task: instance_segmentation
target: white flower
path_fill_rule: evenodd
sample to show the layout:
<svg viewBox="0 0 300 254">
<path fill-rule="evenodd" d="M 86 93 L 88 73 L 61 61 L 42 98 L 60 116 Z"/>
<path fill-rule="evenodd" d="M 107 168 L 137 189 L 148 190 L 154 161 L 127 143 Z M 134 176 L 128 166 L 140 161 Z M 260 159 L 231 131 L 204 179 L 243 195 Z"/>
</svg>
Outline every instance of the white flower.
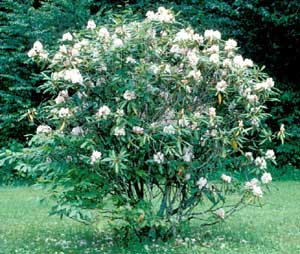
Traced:
<svg viewBox="0 0 300 254">
<path fill-rule="evenodd" d="M 234 57 L 233 61 L 234 65 L 240 68 L 244 67 L 244 61 L 242 56 L 240 55 L 238 55 Z"/>
<path fill-rule="evenodd" d="M 117 136 L 125 136 L 126 135 L 125 130 L 123 127 L 119 128 L 121 127 L 116 127 L 114 131 L 114 135 Z"/>
<path fill-rule="evenodd" d="M 165 126 L 163 130 L 164 133 L 172 135 L 176 133 L 176 132 L 175 128 L 171 125 L 167 125 L 169 126 Z"/>
<path fill-rule="evenodd" d="M 201 81 L 202 79 L 202 75 L 200 69 L 199 71 L 191 70 L 188 74 L 188 78 L 192 78 L 197 81 Z"/>
<path fill-rule="evenodd" d="M 247 190 L 251 190 L 257 185 L 258 181 L 258 179 L 254 178 L 252 180 L 245 183 L 245 187 Z"/>
<path fill-rule="evenodd" d="M 66 90 L 62 90 L 62 92 L 61 90 L 55 100 L 56 104 L 59 104 L 65 102 L 66 100 L 69 96 L 68 95 L 68 91 Z"/>
<path fill-rule="evenodd" d="M 148 11 L 146 14 L 147 20 L 153 21 L 157 21 L 162 22 L 171 23 L 175 22 L 175 19 L 173 15 L 170 10 L 168 10 L 163 7 L 159 7 L 157 13 L 155 13 L 152 11 Z"/>
<path fill-rule="evenodd" d="M 41 42 L 40 41 L 36 41 L 33 45 L 33 49 L 37 52 L 42 52 L 43 50 L 43 46 Z"/>
<path fill-rule="evenodd" d="M 27 54 L 29 58 L 30 57 L 31 58 L 36 56 L 37 54 L 37 53 L 32 47 L 32 50 L 31 48 Z"/>
<path fill-rule="evenodd" d="M 123 46 L 123 41 L 121 39 L 117 38 L 115 38 L 112 43 L 113 48 L 119 48 Z"/>
<path fill-rule="evenodd" d="M 42 133 L 47 134 L 51 133 L 52 129 L 50 126 L 46 125 L 39 125 L 37 128 L 36 132 L 37 134 L 41 134 Z"/>
<path fill-rule="evenodd" d="M 72 41 L 73 39 L 73 37 L 70 32 L 66 32 L 68 33 L 63 34 L 62 41 Z"/>
<path fill-rule="evenodd" d="M 102 155 L 102 153 L 98 151 L 93 151 L 92 155 L 91 156 L 91 164 L 93 164 L 100 160 Z"/>
<path fill-rule="evenodd" d="M 247 99 L 249 102 L 249 103 L 253 104 L 257 102 L 259 101 L 257 100 L 259 100 L 257 95 L 253 95 L 249 94 L 248 96 L 247 94 Z"/>
<path fill-rule="evenodd" d="M 93 20 L 89 20 L 87 24 L 87 29 L 91 29 L 92 30 L 96 28 L 96 25 L 94 21 Z"/>
<path fill-rule="evenodd" d="M 102 118 L 100 117 L 104 117 L 104 118 L 108 116 L 111 112 L 111 110 L 105 105 L 101 107 L 100 107 L 96 115 L 96 116 Z"/>
<path fill-rule="evenodd" d="M 149 69 L 154 75 L 158 74 L 158 73 L 160 69 L 157 65 L 154 64 L 150 66 Z"/>
<path fill-rule="evenodd" d="M 231 39 L 230 39 L 226 41 L 225 44 L 225 51 L 230 51 L 234 50 L 237 46 L 237 42 L 235 40 Z"/>
<path fill-rule="evenodd" d="M 129 55 L 126 59 L 126 63 L 135 64 L 138 62 L 133 58 L 130 56 Z"/>
<path fill-rule="evenodd" d="M 138 126 L 134 126 L 133 128 L 133 132 L 136 134 L 143 134 L 144 132 L 144 128 Z"/>
<path fill-rule="evenodd" d="M 207 183 L 208 182 L 206 178 L 202 177 L 197 181 L 196 185 L 198 186 L 199 190 L 204 189 L 202 188 L 206 187 Z"/>
<path fill-rule="evenodd" d="M 72 115 L 71 114 L 69 108 L 61 108 L 58 112 L 59 117 L 62 118 L 68 117 Z"/>
<path fill-rule="evenodd" d="M 219 46 L 217 45 L 212 45 L 211 47 L 207 49 L 207 52 L 211 54 L 216 53 L 220 52 L 219 51 Z"/>
<path fill-rule="evenodd" d="M 229 184 L 230 183 L 231 183 L 232 178 L 230 176 L 223 174 L 221 175 L 221 179 L 225 182 Z"/>
<path fill-rule="evenodd" d="M 216 116 L 216 109 L 214 107 L 210 107 L 208 110 L 208 115 L 209 113 L 210 118 L 215 118 Z"/>
<path fill-rule="evenodd" d="M 178 54 L 184 54 L 185 53 L 185 49 L 180 48 L 180 46 L 176 44 L 172 45 L 172 46 L 170 50 L 171 53 Z"/>
<path fill-rule="evenodd" d="M 128 101 L 132 100 L 136 98 L 135 92 L 133 91 L 126 90 L 124 94 L 123 93 L 123 98 L 127 100 Z"/>
<path fill-rule="evenodd" d="M 243 120 L 239 120 L 238 122 L 238 126 L 241 130 L 242 129 L 244 128 L 244 124 Z"/>
<path fill-rule="evenodd" d="M 267 165 L 265 159 L 262 157 L 257 157 L 254 162 L 254 164 L 260 168 L 261 169 L 266 169 L 267 167 Z"/>
<path fill-rule="evenodd" d="M 73 83 L 73 84 L 78 83 L 82 83 L 83 81 L 83 77 L 81 75 L 80 71 L 77 69 L 69 69 L 71 70 L 66 70 L 65 73 L 64 79 Z"/>
<path fill-rule="evenodd" d="M 219 55 L 217 54 L 212 54 L 209 59 L 209 61 L 215 64 L 218 64 L 219 62 Z"/>
<path fill-rule="evenodd" d="M 226 218 L 225 217 L 225 210 L 223 208 L 219 208 L 221 209 L 216 210 L 215 214 L 222 219 Z"/>
<path fill-rule="evenodd" d="M 59 52 L 63 54 L 67 54 L 68 52 L 66 45 L 61 45 L 59 48 Z"/>
<path fill-rule="evenodd" d="M 192 40 L 193 38 L 193 32 L 194 34 L 193 30 L 183 29 L 182 29 L 177 33 L 176 34 L 176 35 L 174 39 L 174 42 L 183 41 Z"/>
<path fill-rule="evenodd" d="M 154 154 L 153 158 L 154 162 L 156 162 L 158 164 L 162 164 L 164 160 L 164 154 L 160 152 L 159 152 L 155 154 Z"/>
<path fill-rule="evenodd" d="M 216 86 L 217 91 L 220 92 L 224 92 L 228 86 L 227 82 L 223 80 L 219 82 L 218 82 Z"/>
<path fill-rule="evenodd" d="M 117 109 L 116 114 L 120 117 L 124 116 L 124 110 L 122 109 Z"/>
<path fill-rule="evenodd" d="M 226 68 L 231 68 L 232 67 L 232 63 L 231 59 L 227 58 L 223 60 L 223 67 Z"/>
<path fill-rule="evenodd" d="M 109 38 L 110 34 L 108 30 L 104 27 L 102 27 L 99 31 L 98 33 L 99 37 L 108 38 Z"/>
<path fill-rule="evenodd" d="M 220 40 L 221 38 L 221 33 L 219 31 L 215 30 L 205 30 L 204 34 L 204 38 L 210 41 L 216 40 Z"/>
<path fill-rule="evenodd" d="M 265 158 L 268 159 L 272 160 L 276 160 L 276 157 L 274 152 L 271 148 L 269 151 L 268 149 L 265 155 Z"/>
<path fill-rule="evenodd" d="M 244 61 L 243 65 L 245 66 L 243 67 L 253 67 L 253 61 L 250 59 L 246 58 Z"/>
<path fill-rule="evenodd" d="M 79 126 L 75 127 L 74 127 L 71 132 L 71 135 L 75 136 L 79 136 L 84 135 L 84 130 Z"/>
<path fill-rule="evenodd" d="M 191 162 L 191 161 L 194 157 L 194 155 L 191 147 L 184 147 L 183 152 L 183 160 L 186 162 Z"/>
<path fill-rule="evenodd" d="M 254 185 L 252 189 L 252 192 L 254 196 L 261 198 L 263 195 L 263 194 L 262 190 L 260 186 Z"/>
<path fill-rule="evenodd" d="M 261 180 L 261 181 L 263 184 L 267 184 L 272 181 L 272 177 L 270 173 L 266 172 L 262 175 Z"/>
<path fill-rule="evenodd" d="M 199 61 L 199 59 L 200 59 L 198 55 L 197 55 L 195 50 L 189 50 L 187 53 L 187 57 L 191 66 L 194 66 L 192 67 L 196 66 Z"/>
</svg>

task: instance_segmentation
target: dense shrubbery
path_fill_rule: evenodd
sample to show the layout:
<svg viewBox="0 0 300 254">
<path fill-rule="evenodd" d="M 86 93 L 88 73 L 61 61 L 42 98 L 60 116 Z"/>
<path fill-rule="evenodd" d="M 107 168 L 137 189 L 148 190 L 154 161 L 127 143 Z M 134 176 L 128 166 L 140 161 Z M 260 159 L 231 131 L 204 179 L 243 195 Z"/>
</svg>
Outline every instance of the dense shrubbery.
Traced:
<svg viewBox="0 0 300 254">
<path fill-rule="evenodd" d="M 31 147 L 18 154 L 5 157 L 4 162 L 15 156 L 19 159 L 17 166 L 33 177 L 39 176 L 39 180 L 52 184 L 58 203 L 53 212 L 83 221 L 90 220 L 88 210 L 96 209 L 110 218 L 115 226 L 141 234 L 149 234 L 156 237 L 161 233 L 168 234 L 181 222 L 196 218 L 203 220 L 203 224 L 212 224 L 224 219 L 240 208 L 256 202 L 263 196 L 262 186 L 273 180 L 266 167 L 276 160 L 273 150 L 262 150 L 262 144 L 269 144 L 274 137 L 284 138 L 284 127 L 275 136 L 265 123 L 267 116 L 264 104 L 275 96 L 274 82 L 251 61 L 238 54 L 236 42 L 232 39 L 224 41 L 218 31 L 206 30 L 203 36 L 177 22 L 171 12 L 161 7 L 157 13 L 148 12 L 146 21 L 123 23 L 118 19 L 105 27 L 97 27 L 94 21 L 89 21 L 86 29 L 75 33 L 65 33 L 60 41 L 59 51 L 49 54 L 38 40 L 27 54 L 38 63 L 48 65 L 42 76 L 47 80 L 40 88 L 54 97 L 46 102 L 35 115 L 40 123 L 30 142 Z M 235 195 L 236 199 L 228 199 L 229 195 Z"/>
</svg>

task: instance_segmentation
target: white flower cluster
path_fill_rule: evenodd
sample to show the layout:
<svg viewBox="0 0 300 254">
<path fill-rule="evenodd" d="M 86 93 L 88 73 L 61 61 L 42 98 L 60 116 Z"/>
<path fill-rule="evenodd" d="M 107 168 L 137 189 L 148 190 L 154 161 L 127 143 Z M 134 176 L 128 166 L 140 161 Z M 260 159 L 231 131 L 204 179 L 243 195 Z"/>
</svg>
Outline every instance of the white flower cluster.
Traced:
<svg viewBox="0 0 300 254">
<path fill-rule="evenodd" d="M 253 61 L 251 59 L 247 59 L 246 57 L 245 61 L 241 55 L 238 55 L 233 58 L 233 62 L 234 66 L 238 68 L 242 68 L 253 67 Z"/>
<path fill-rule="evenodd" d="M 201 190 L 205 187 L 206 187 L 208 182 L 206 178 L 202 177 L 197 181 L 196 185 L 198 186 L 199 190 Z"/>
<path fill-rule="evenodd" d="M 262 82 L 255 84 L 254 89 L 255 90 L 269 90 L 274 87 L 274 82 L 272 78 L 266 78 L 268 79 L 264 82 Z"/>
<path fill-rule="evenodd" d="M 101 39 L 102 38 L 106 39 L 110 37 L 110 34 L 108 30 L 106 29 L 108 28 L 103 27 L 101 28 L 100 29 L 98 33 L 98 35 Z"/>
<path fill-rule="evenodd" d="M 97 117 L 102 118 L 106 118 L 111 112 L 111 111 L 108 106 L 104 105 L 105 106 L 100 107 L 97 113 L 96 114 Z"/>
<path fill-rule="evenodd" d="M 215 211 L 215 213 L 219 218 L 224 219 L 225 217 L 225 210 L 223 208 L 219 208 L 219 209 Z"/>
<path fill-rule="evenodd" d="M 123 98 L 127 100 L 127 101 L 134 100 L 136 97 L 136 95 L 134 91 L 132 91 L 126 90 L 124 94 L 123 93 Z"/>
<path fill-rule="evenodd" d="M 98 151 L 93 151 L 92 155 L 91 156 L 91 164 L 93 164 L 97 162 L 101 159 L 102 153 Z"/>
<path fill-rule="evenodd" d="M 144 128 L 138 126 L 134 126 L 133 129 L 133 133 L 137 134 L 141 134 L 140 135 L 144 133 Z"/>
<path fill-rule="evenodd" d="M 270 173 L 266 172 L 262 175 L 261 180 L 261 181 L 263 184 L 267 184 L 272 181 L 272 177 Z"/>
<path fill-rule="evenodd" d="M 41 42 L 40 41 L 36 41 L 33 45 L 33 48 L 29 50 L 28 55 L 27 53 L 28 57 L 32 58 L 36 56 L 40 57 L 44 59 L 47 59 L 48 58 L 48 54 L 43 48 L 43 46 Z"/>
<path fill-rule="evenodd" d="M 55 99 L 56 104 L 59 104 L 65 102 L 68 98 L 69 97 L 68 92 L 67 90 L 63 90 L 61 91 L 60 91 L 58 95 Z"/>
<path fill-rule="evenodd" d="M 176 132 L 175 128 L 171 125 L 167 125 L 169 126 L 165 126 L 163 129 L 163 132 L 170 135 L 174 135 Z"/>
<path fill-rule="evenodd" d="M 237 42 L 235 40 L 231 39 L 230 39 L 226 41 L 225 44 L 225 51 L 229 52 L 235 50 L 237 46 Z"/>
<path fill-rule="evenodd" d="M 187 78 L 188 76 L 188 78 L 192 78 L 196 81 L 198 81 L 198 82 L 202 80 L 202 75 L 200 70 L 196 71 L 197 70 L 191 70 L 188 74 Z"/>
<path fill-rule="evenodd" d="M 116 127 L 114 130 L 114 135 L 117 136 L 125 136 L 126 135 L 125 128 L 121 127 Z"/>
<path fill-rule="evenodd" d="M 183 152 L 183 160 L 186 162 L 191 162 L 194 157 L 194 155 L 191 147 L 184 147 Z"/>
<path fill-rule="evenodd" d="M 261 170 L 262 168 L 262 170 L 267 168 L 267 164 L 265 159 L 262 157 L 257 157 L 254 162 L 254 164 L 260 168 Z"/>
<path fill-rule="evenodd" d="M 219 81 L 216 86 L 217 92 L 225 92 L 225 91 L 228 86 L 228 85 L 226 81 L 222 80 L 223 81 Z"/>
<path fill-rule="evenodd" d="M 265 158 L 270 160 L 274 160 L 272 161 L 276 160 L 276 156 L 275 155 L 274 150 L 270 149 L 266 151 Z"/>
<path fill-rule="evenodd" d="M 219 40 L 221 39 L 221 33 L 219 31 L 215 30 L 205 30 L 204 34 L 204 38 L 210 41 Z"/>
<path fill-rule="evenodd" d="M 164 154 L 160 152 L 159 152 L 155 154 L 154 154 L 153 158 L 154 162 L 156 162 L 158 164 L 162 164 L 164 161 Z"/>
<path fill-rule="evenodd" d="M 216 116 L 216 109 L 214 107 L 210 107 L 208 110 L 209 117 L 212 119 L 214 119 Z"/>
<path fill-rule="evenodd" d="M 190 41 L 195 41 L 200 44 L 202 44 L 204 39 L 203 38 L 203 37 L 196 33 L 194 33 L 193 29 L 182 29 L 178 32 L 177 32 L 173 41 L 175 42 Z"/>
<path fill-rule="evenodd" d="M 175 22 L 175 18 L 171 11 L 163 7 L 159 7 L 157 12 L 155 13 L 152 11 L 148 11 L 146 14 L 147 20 L 152 21 L 164 22 L 169 23 L 173 23 Z"/>
<path fill-rule="evenodd" d="M 58 116 L 61 118 L 66 118 L 71 116 L 71 113 L 69 108 L 63 108 L 65 107 L 61 108 L 58 112 Z"/>
<path fill-rule="evenodd" d="M 94 21 L 93 20 L 89 20 L 87 24 L 87 29 L 88 29 L 92 30 L 96 28 L 96 25 Z"/>
<path fill-rule="evenodd" d="M 70 69 L 65 71 L 64 74 L 64 79 L 67 81 L 69 81 L 74 84 L 78 83 L 82 83 L 83 82 L 83 78 L 79 70 L 75 68 L 74 69 Z"/>
<path fill-rule="evenodd" d="M 78 126 L 76 127 L 74 127 L 71 132 L 71 135 L 76 136 L 83 136 L 85 134 L 83 129 L 81 128 L 83 127 Z"/>
<path fill-rule="evenodd" d="M 68 33 L 63 34 L 62 41 L 72 41 L 73 39 L 73 37 L 71 33 L 70 32 L 66 32 Z"/>
<path fill-rule="evenodd" d="M 52 128 L 50 126 L 46 125 L 39 125 L 37 128 L 36 133 L 39 134 L 48 134 L 52 132 Z"/>
<path fill-rule="evenodd" d="M 255 178 L 252 179 L 252 180 L 245 183 L 245 186 L 246 190 L 250 190 L 255 197 L 257 197 L 261 198 L 263 196 L 263 192 L 260 186 L 256 185 L 258 184 L 258 180 Z"/>
<path fill-rule="evenodd" d="M 221 178 L 224 182 L 229 184 L 230 183 L 231 183 L 232 178 L 230 176 L 223 174 L 222 173 Z"/>
</svg>

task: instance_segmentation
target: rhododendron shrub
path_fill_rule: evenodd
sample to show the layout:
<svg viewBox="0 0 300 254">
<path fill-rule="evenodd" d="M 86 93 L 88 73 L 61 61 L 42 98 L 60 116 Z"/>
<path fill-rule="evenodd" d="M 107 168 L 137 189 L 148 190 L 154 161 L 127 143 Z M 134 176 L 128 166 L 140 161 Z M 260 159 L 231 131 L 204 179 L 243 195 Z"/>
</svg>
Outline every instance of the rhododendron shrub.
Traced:
<svg viewBox="0 0 300 254">
<path fill-rule="evenodd" d="M 237 43 L 232 39 L 224 41 L 218 31 L 206 30 L 204 34 L 198 34 L 191 28 L 176 22 L 171 11 L 160 7 L 157 12 L 149 11 L 144 21 L 98 27 L 91 19 L 86 28 L 76 33 L 66 33 L 60 41 L 59 50 L 49 55 L 39 42 L 28 55 L 36 60 L 46 62 L 49 68 L 43 74 L 46 80 L 41 89 L 53 94 L 53 99 L 43 104 L 38 114 L 39 123 L 36 134 L 32 137 L 28 154 L 36 163 L 34 170 L 41 172 L 40 180 L 53 183 L 53 193 L 58 199 L 53 212 L 83 221 L 90 220 L 89 211 L 94 215 L 101 214 L 109 218 L 111 224 L 134 230 L 137 234 L 148 233 L 155 234 L 164 229 L 170 233 L 183 221 L 198 219 L 206 225 L 223 220 L 240 208 L 260 201 L 268 183 L 273 179 L 267 168 L 276 158 L 273 150 L 263 151 L 260 146 L 275 137 L 284 137 L 284 127 L 276 134 L 271 133 L 266 124 L 265 102 L 273 99 L 276 94 L 273 80 L 249 59 L 244 59 L 238 52 Z"/>
</svg>

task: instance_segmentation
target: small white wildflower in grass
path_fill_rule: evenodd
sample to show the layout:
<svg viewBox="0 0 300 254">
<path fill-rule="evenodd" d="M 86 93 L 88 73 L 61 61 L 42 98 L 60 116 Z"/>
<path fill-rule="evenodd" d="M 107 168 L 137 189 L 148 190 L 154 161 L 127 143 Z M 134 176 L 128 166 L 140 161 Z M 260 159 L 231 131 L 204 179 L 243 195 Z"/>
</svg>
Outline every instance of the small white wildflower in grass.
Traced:
<svg viewBox="0 0 300 254">
<path fill-rule="evenodd" d="M 172 135 L 176 133 L 176 132 L 175 128 L 171 125 L 167 125 L 169 126 L 165 126 L 163 130 L 164 133 Z"/>
<path fill-rule="evenodd" d="M 160 152 L 159 152 L 155 154 L 154 154 L 153 158 L 154 162 L 156 162 L 158 164 L 162 164 L 164 160 L 164 154 Z"/>
<path fill-rule="evenodd" d="M 138 126 L 134 126 L 133 128 L 133 132 L 136 134 L 143 134 L 144 132 L 144 128 Z"/>
<path fill-rule="evenodd" d="M 272 181 L 272 177 L 270 173 L 266 172 L 262 175 L 261 180 L 261 181 L 263 184 L 267 184 Z"/>
<path fill-rule="evenodd" d="M 59 117 L 61 118 L 65 118 L 71 116 L 71 112 L 70 112 L 69 108 L 61 108 L 58 112 Z"/>
<path fill-rule="evenodd" d="M 268 159 L 272 160 L 276 160 L 276 156 L 275 155 L 274 150 L 270 149 L 266 151 L 265 158 Z"/>
<path fill-rule="evenodd" d="M 215 213 L 219 218 L 224 219 L 225 217 L 225 210 L 222 208 L 221 208 L 217 210 L 216 209 Z"/>
<path fill-rule="evenodd" d="M 221 177 L 221 179 L 225 182 L 229 184 L 230 183 L 231 183 L 232 178 L 229 176 L 225 174 L 222 174 Z"/>
<path fill-rule="evenodd" d="M 224 92 L 228 86 L 227 82 L 223 80 L 221 81 L 219 81 L 216 86 L 216 88 L 218 92 Z"/>
<path fill-rule="evenodd" d="M 260 168 L 261 169 L 266 169 L 267 167 L 266 160 L 262 157 L 257 157 L 254 162 L 254 164 Z"/>
<path fill-rule="evenodd" d="M 123 127 L 116 127 L 114 131 L 114 135 L 117 136 L 125 136 L 126 135 L 125 130 Z"/>
<path fill-rule="evenodd" d="M 70 32 L 66 32 L 68 33 L 63 34 L 62 41 L 72 41 L 73 39 L 73 37 Z"/>
<path fill-rule="evenodd" d="M 36 133 L 39 134 L 43 134 L 41 133 L 45 134 L 48 134 L 52 132 L 52 128 L 50 126 L 46 125 L 39 125 L 37 128 Z"/>
<path fill-rule="evenodd" d="M 93 164 L 100 160 L 102 156 L 102 153 L 98 151 L 93 151 L 92 155 L 91 156 L 91 164 Z"/>
<path fill-rule="evenodd" d="M 208 182 L 206 178 L 202 177 L 197 181 L 196 185 L 198 186 L 199 190 L 202 190 L 205 186 L 206 188 L 207 182 Z"/>
<path fill-rule="evenodd" d="M 107 117 L 111 112 L 111 111 L 108 106 L 104 105 L 105 106 L 100 107 L 96 115 L 96 116 L 101 118 L 102 117 Z"/>
<path fill-rule="evenodd" d="M 92 30 L 96 28 L 96 25 L 94 21 L 93 20 L 89 20 L 87 24 L 87 29 L 88 29 Z"/>
<path fill-rule="evenodd" d="M 82 127 L 78 126 L 76 127 L 74 127 L 71 132 L 71 135 L 76 136 L 83 136 L 84 134 L 84 129 L 83 131 Z"/>
<path fill-rule="evenodd" d="M 134 100 L 136 97 L 136 95 L 134 91 L 132 91 L 126 90 L 124 94 L 123 93 L 123 98 L 127 100 L 127 101 Z"/>
</svg>

